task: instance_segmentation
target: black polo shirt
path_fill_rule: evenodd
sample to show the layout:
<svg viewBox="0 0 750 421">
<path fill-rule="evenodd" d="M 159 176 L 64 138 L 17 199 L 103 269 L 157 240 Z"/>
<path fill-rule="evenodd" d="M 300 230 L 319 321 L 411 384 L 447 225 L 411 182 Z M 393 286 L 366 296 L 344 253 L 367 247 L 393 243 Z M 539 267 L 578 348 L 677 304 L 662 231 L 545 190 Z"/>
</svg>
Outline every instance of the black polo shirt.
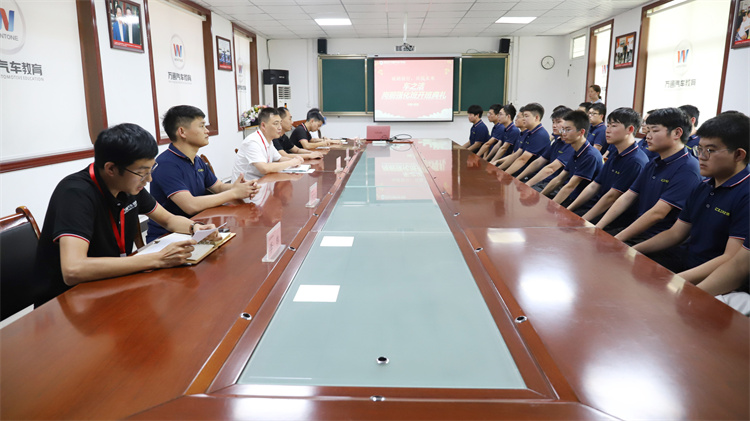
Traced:
<svg viewBox="0 0 750 421">
<path fill-rule="evenodd" d="M 282 136 L 278 138 L 273 140 L 274 147 L 279 151 L 284 151 L 287 153 L 292 153 L 292 149 L 295 145 L 287 135 L 283 134 Z"/>
<path fill-rule="evenodd" d="M 299 148 L 303 148 L 302 143 L 301 145 L 300 139 L 304 139 L 308 140 L 308 141 L 312 139 L 312 135 L 307 129 L 304 124 L 301 124 L 295 128 L 292 132 L 290 136 L 290 140 L 293 144 Z"/>
<path fill-rule="evenodd" d="M 132 252 L 135 236 L 140 234 L 140 224 L 138 214 L 148 214 L 156 209 L 156 201 L 144 188 L 136 197 L 121 192 L 116 199 L 112 195 L 96 171 L 96 178 L 104 191 L 103 195 L 91 179 L 88 167 L 83 170 L 65 177 L 56 187 L 51 197 L 37 249 L 36 264 L 37 278 L 42 284 L 36 302 L 38 306 L 71 288 L 63 282 L 60 260 L 59 239 L 64 236 L 74 236 L 89 242 L 88 257 L 118 257 L 120 254 L 110 217 L 110 212 L 119 228 L 121 209 L 125 209 L 125 248 L 128 253 Z"/>
</svg>

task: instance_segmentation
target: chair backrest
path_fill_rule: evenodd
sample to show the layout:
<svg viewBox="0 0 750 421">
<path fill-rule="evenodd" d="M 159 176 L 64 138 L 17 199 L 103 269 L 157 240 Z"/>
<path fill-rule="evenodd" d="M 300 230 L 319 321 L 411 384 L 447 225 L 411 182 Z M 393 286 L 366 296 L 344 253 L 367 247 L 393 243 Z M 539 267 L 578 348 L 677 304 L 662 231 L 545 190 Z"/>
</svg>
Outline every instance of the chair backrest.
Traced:
<svg viewBox="0 0 750 421">
<path fill-rule="evenodd" d="M 213 168 L 210 162 L 206 156 L 207 155 L 201 154 L 200 157 L 206 164 L 211 172 L 214 174 L 215 177 L 216 173 Z"/>
<path fill-rule="evenodd" d="M 36 221 L 29 210 L 25 206 L 17 207 L 15 214 L 0 218 L 0 313 L 2 320 L 33 304 L 36 295 L 37 283 L 34 274 L 36 251 L 40 233 Z"/>
</svg>

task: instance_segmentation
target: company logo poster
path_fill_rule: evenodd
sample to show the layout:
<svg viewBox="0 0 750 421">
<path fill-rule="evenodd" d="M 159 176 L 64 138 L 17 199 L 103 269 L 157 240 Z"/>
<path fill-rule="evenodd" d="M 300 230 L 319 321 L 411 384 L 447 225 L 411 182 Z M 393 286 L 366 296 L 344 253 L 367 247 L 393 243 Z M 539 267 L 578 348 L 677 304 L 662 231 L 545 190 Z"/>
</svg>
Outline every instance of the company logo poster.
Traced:
<svg viewBox="0 0 750 421">
<path fill-rule="evenodd" d="M 1 99 L 0 120 L 0 159 L 4 162 L 46 155 L 89 149 L 93 146 L 89 135 L 85 103 L 76 7 L 74 0 L 62 0 L 47 2 L 0 0 L 0 95 Z M 43 132 L 38 127 L 50 128 Z M 61 25 L 63 21 L 71 24 Z"/>
<path fill-rule="evenodd" d="M 184 104 L 196 106 L 208 114 L 205 67 L 204 61 L 202 20 L 200 16 L 190 12 L 157 0 L 150 0 L 149 5 L 154 66 L 154 72 L 159 116 L 163 116 L 171 106 Z M 161 139 L 168 137 L 164 131 L 160 130 Z"/>
</svg>

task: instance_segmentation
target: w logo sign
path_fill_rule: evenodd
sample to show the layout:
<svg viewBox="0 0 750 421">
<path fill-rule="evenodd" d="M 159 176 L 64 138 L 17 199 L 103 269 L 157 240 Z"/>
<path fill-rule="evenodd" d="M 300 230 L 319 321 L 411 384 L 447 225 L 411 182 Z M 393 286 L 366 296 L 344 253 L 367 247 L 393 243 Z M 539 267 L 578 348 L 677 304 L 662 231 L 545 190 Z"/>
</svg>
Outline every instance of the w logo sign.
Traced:
<svg viewBox="0 0 750 421">
<path fill-rule="evenodd" d="M 173 44 L 174 56 L 176 57 L 180 57 L 180 59 L 183 55 L 183 46 L 178 44 Z"/>
<path fill-rule="evenodd" d="M 678 53 L 677 62 L 679 64 L 686 63 L 688 57 L 689 49 L 683 49 L 685 50 L 680 50 L 676 52 Z"/>
<path fill-rule="evenodd" d="M 1 29 L 3 29 L 9 32 L 14 32 L 14 24 L 15 10 L 10 10 L 6 11 L 6 9 L 0 8 L 0 14 L 2 21 L 2 25 Z"/>
<path fill-rule="evenodd" d="M 185 65 L 185 48 L 183 40 L 176 34 L 174 34 L 171 39 L 170 43 L 171 47 L 171 58 L 174 65 L 177 69 L 182 69 Z"/>
</svg>

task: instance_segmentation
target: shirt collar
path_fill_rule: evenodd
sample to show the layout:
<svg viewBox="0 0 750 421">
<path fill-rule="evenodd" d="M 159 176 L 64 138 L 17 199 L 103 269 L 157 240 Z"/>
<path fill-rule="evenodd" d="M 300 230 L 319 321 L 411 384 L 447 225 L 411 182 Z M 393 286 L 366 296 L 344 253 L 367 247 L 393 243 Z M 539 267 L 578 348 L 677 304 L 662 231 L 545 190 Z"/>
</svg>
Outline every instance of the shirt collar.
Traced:
<svg viewBox="0 0 750 421">
<path fill-rule="evenodd" d="M 731 177 L 718 188 L 731 188 L 741 183 L 749 177 L 750 177 L 750 170 L 747 166 L 739 172 Z M 709 182 L 715 189 L 715 178 L 710 178 Z"/>
<path fill-rule="evenodd" d="M 587 148 L 591 146 L 589 142 L 584 142 L 583 146 L 577 151 L 576 152 L 576 158 L 580 157 Z"/>
<path fill-rule="evenodd" d="M 535 133 L 542 128 L 542 124 L 540 123 L 541 124 L 537 125 L 534 129 L 530 131 L 530 135 Z"/>
<path fill-rule="evenodd" d="M 635 142 L 627 148 L 621 153 L 616 149 L 618 148 L 614 148 L 614 153 L 617 155 L 621 156 L 625 156 L 631 153 L 637 149 L 638 149 L 638 142 Z"/>
<path fill-rule="evenodd" d="M 482 124 L 482 120 L 481 119 L 471 127 L 473 128 L 477 127 L 481 122 Z"/>
<path fill-rule="evenodd" d="M 168 150 L 177 156 L 184 159 L 188 159 L 186 155 L 177 148 L 176 147 L 174 143 L 171 143 L 168 148 Z"/>
<path fill-rule="evenodd" d="M 506 126 L 505 130 L 506 132 L 511 130 L 511 129 L 516 127 L 512 121 L 508 126 Z"/>
<path fill-rule="evenodd" d="M 687 148 L 683 147 L 683 149 L 672 155 L 662 160 L 661 157 L 656 157 L 654 160 L 657 165 L 669 165 L 674 162 L 680 159 L 685 158 L 688 156 Z"/>
<path fill-rule="evenodd" d="M 595 129 L 600 127 L 605 123 L 603 122 L 600 123 L 596 125 L 591 125 L 591 129 Z"/>
</svg>

